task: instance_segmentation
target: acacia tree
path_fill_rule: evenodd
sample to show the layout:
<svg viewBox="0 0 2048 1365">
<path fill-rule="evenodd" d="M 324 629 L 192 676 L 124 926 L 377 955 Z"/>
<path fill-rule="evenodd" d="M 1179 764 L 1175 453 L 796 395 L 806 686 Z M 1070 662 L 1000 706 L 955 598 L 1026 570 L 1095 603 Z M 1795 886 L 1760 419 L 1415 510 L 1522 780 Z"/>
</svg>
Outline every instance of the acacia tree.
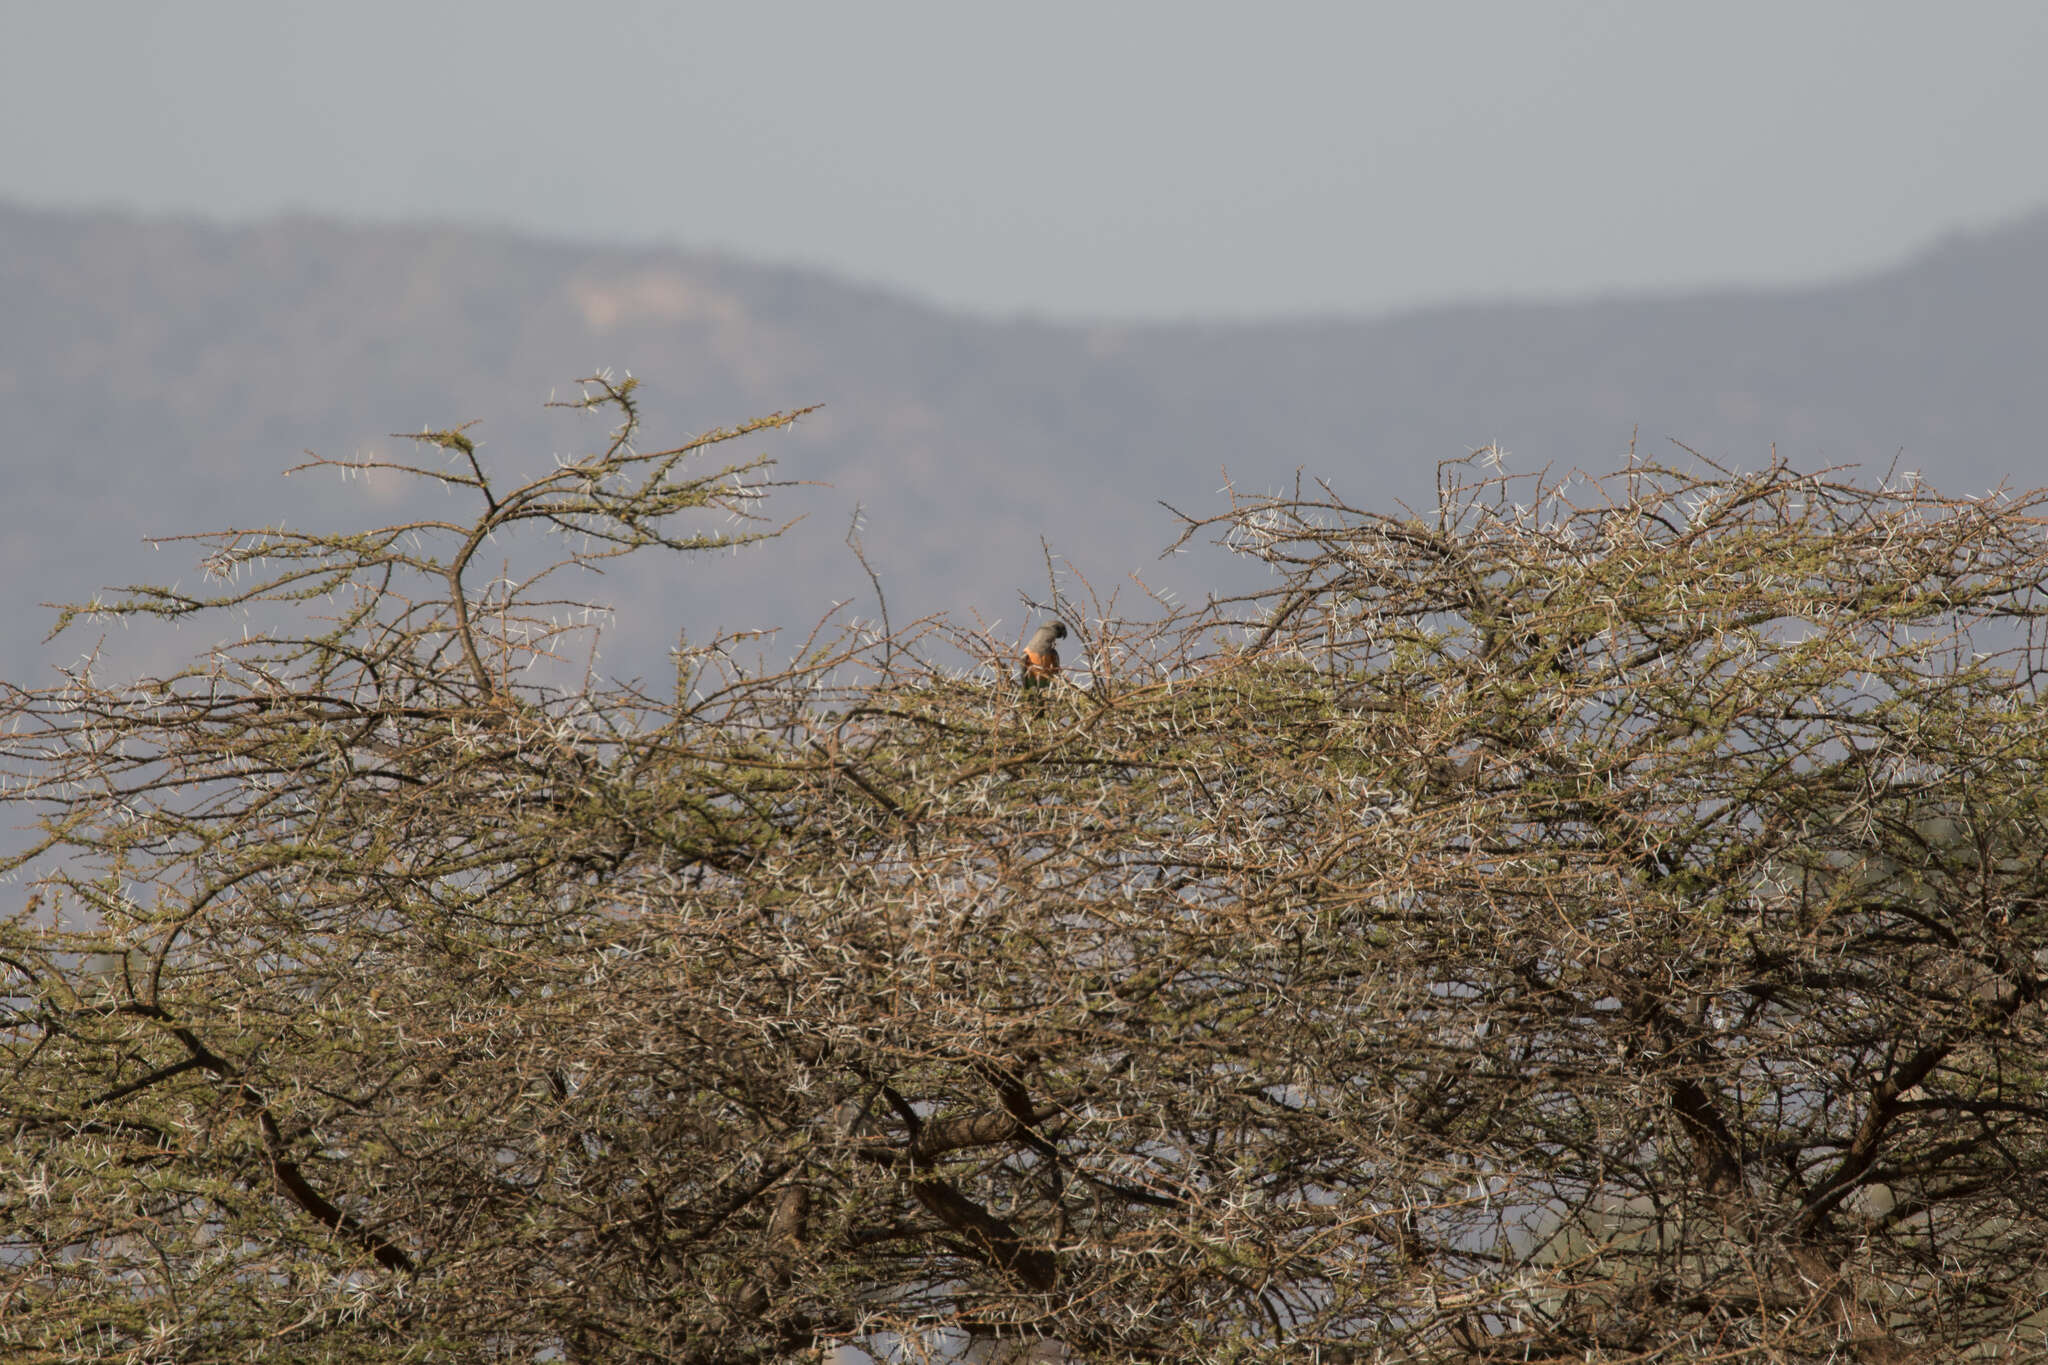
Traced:
<svg viewBox="0 0 2048 1365">
<path fill-rule="evenodd" d="M 1186 611 L 1062 599 L 1087 664 L 1026 701 L 981 636 L 943 620 L 819 631 L 771 668 L 728 639 L 680 649 L 672 688 L 563 681 L 564 606 L 475 563 L 528 528 L 567 531 L 569 558 L 719 542 L 667 528 L 678 512 L 751 508 L 759 467 L 693 474 L 688 456 L 767 422 L 642 456 L 630 388 L 598 381 L 586 401 L 622 423 L 597 456 L 506 485 L 458 432 L 428 433 L 475 514 L 346 537 L 224 534 L 207 542 L 218 572 L 251 575 L 206 598 L 139 590 L 100 611 L 183 616 L 242 605 L 303 612 L 168 679 L 119 686 L 85 674 L 14 696 L 9 795 L 42 832 L 15 861 L 41 894 L 8 924 L 2 1339 L 19 1359 L 744 1361 L 854 1352 L 1124 1360 L 1911 1360 L 2040 1352 L 2048 1219 L 2041 982 L 2048 967 L 2037 623 L 2048 564 L 2038 497 L 1961 500 L 1791 471 L 1650 467 L 1557 484 L 1453 464 L 1430 518 L 1359 510 L 1326 489 L 1244 501 L 1187 525 L 1275 568 L 1271 590 Z"/>
</svg>

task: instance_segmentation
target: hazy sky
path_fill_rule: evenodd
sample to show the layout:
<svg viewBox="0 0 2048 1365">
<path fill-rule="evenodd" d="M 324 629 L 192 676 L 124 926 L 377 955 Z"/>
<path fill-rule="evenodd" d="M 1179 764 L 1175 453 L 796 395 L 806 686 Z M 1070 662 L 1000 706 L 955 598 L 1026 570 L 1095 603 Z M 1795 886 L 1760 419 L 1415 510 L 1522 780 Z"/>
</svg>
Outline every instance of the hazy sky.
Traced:
<svg viewBox="0 0 2048 1365">
<path fill-rule="evenodd" d="M 297 209 L 385 220 L 429 215 L 583 238 L 670 242 L 816 266 L 981 311 L 1124 317 L 1376 310 L 1432 300 L 1830 278 L 1888 261 L 1950 230 L 1993 223 L 2048 204 L 2048 4 L 1782 0 L 1759 3 L 1234 4 L 1194 3 L 541 4 L 531 0 L 95 4 L 0 0 L 0 195 L 38 204 L 118 205 L 240 219 Z"/>
</svg>

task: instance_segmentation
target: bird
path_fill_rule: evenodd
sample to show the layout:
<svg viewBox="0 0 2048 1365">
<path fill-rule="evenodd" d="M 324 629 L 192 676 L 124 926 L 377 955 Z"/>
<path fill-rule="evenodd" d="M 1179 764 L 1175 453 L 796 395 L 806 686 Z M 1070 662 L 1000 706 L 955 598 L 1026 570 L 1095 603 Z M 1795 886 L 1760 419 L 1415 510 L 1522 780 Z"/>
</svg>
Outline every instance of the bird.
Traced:
<svg viewBox="0 0 2048 1365">
<path fill-rule="evenodd" d="M 1056 620 L 1041 624 L 1024 648 L 1019 681 L 1025 690 L 1048 687 L 1060 671 L 1060 662 L 1055 642 L 1066 637 L 1068 632 L 1063 623 Z"/>
</svg>

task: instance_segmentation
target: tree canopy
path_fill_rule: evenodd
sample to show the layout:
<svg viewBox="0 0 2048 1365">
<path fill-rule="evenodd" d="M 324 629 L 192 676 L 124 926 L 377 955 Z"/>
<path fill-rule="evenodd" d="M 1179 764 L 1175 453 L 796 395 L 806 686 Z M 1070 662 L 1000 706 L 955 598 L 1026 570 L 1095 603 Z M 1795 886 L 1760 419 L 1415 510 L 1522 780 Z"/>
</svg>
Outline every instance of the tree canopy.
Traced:
<svg viewBox="0 0 2048 1365">
<path fill-rule="evenodd" d="M 1488 454 L 1445 465 L 1435 508 L 1368 510 L 1319 483 L 1183 519 L 1183 541 L 1213 539 L 1272 568 L 1267 589 L 1187 607 L 1057 580 L 1069 664 L 1051 688 L 1019 689 L 1013 644 L 944 617 L 891 628 L 839 614 L 796 645 L 729 637 L 677 644 L 672 682 L 618 684 L 578 664 L 581 618 L 556 584 L 608 556 L 710 548 L 769 533 L 760 460 L 702 472 L 699 459 L 790 414 L 643 454 L 631 384 L 596 379 L 582 402 L 618 422 L 596 453 L 525 477 L 488 467 L 461 430 L 429 432 L 407 475 L 455 486 L 469 511 L 350 535 L 232 531 L 202 538 L 210 590 L 130 589 L 81 617 L 250 615 L 251 627 L 169 677 L 111 681 L 92 667 L 7 695 L 6 798 L 28 837 L 10 859 L 22 899 L 0 933 L 0 1337 L 11 1359 L 700 1362 L 1027 1355 L 1080 1361 L 1903 1360 L 2022 1357 L 2048 1349 L 2047 800 L 2043 795 L 2044 495 L 1945 498 L 1913 481 L 1637 460 L 1590 476 L 1511 475 Z M 541 554 L 517 574 L 481 558 Z"/>
</svg>

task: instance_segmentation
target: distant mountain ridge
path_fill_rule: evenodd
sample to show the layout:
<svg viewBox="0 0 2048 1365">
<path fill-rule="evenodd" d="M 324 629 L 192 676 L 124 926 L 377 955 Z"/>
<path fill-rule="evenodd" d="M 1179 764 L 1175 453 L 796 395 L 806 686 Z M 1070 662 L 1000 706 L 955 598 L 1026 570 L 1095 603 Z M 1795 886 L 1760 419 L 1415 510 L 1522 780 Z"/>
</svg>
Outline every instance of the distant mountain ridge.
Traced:
<svg viewBox="0 0 2048 1365">
<path fill-rule="evenodd" d="M 598 437 L 539 404 L 600 366 L 643 378 L 650 439 L 664 441 L 778 409 L 826 405 L 791 434 L 747 447 L 779 458 L 781 476 L 831 485 L 789 491 L 779 510 L 809 515 L 785 547 L 714 564 L 653 566 L 610 585 L 664 639 L 678 627 L 798 625 L 870 588 L 841 541 L 855 503 L 864 506 L 866 542 L 899 614 L 940 607 L 1020 623 L 1019 590 L 1045 594 L 1041 537 L 1104 588 L 1130 571 L 1196 593 L 1206 572 L 1153 563 L 1177 528 L 1157 502 L 1212 511 L 1224 468 L 1242 486 L 1280 485 L 1302 468 L 1364 502 L 1426 498 L 1437 461 L 1497 440 L 1516 466 L 1610 466 L 1638 428 L 1644 450 L 1672 452 L 1667 437 L 1742 465 L 1779 451 L 1797 464 L 1902 462 L 1951 492 L 2048 481 L 2034 413 L 2048 360 L 2048 213 L 1940 243 L 1892 270 L 1817 288 L 1438 308 L 1382 318 L 1119 326 L 969 318 L 821 275 L 676 250 L 591 247 L 453 227 L 369 227 L 298 218 L 237 227 L 0 206 L 0 455 L 9 481 L 0 528 L 9 592 L 0 602 L 0 676 L 23 677 L 51 617 L 31 604 L 125 581 L 195 577 L 189 555 L 149 553 L 140 537 L 234 523 L 379 520 L 397 514 L 358 486 L 310 488 L 270 477 L 311 449 L 334 456 L 390 447 L 386 432 L 479 419 L 488 456 L 529 465 Z"/>
</svg>

